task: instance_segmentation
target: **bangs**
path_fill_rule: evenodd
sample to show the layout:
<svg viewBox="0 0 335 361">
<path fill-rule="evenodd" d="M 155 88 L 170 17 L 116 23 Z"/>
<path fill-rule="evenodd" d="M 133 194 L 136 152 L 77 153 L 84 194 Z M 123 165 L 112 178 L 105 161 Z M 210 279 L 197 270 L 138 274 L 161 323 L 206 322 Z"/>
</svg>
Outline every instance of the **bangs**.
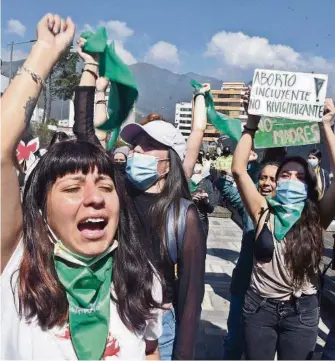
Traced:
<svg viewBox="0 0 335 361">
<path fill-rule="evenodd" d="M 107 175 L 113 178 L 114 174 L 112 161 L 106 153 L 98 146 L 89 142 L 74 140 L 69 140 L 54 144 L 42 158 L 38 165 L 41 169 L 41 175 L 47 183 L 54 183 L 57 178 L 61 178 L 68 174 L 72 174 L 81 172 L 85 175 L 97 169 L 99 175 Z"/>
</svg>

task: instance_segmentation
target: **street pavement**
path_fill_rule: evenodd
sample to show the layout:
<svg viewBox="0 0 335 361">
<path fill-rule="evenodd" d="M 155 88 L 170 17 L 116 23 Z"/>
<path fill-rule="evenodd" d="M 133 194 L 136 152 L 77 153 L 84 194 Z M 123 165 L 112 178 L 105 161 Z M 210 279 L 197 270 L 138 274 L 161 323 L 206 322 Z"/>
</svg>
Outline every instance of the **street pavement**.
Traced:
<svg viewBox="0 0 335 361">
<path fill-rule="evenodd" d="M 230 298 L 229 287 L 232 273 L 239 255 L 242 233 L 239 227 L 229 218 L 216 218 L 212 217 L 208 219 L 210 225 L 207 246 L 206 270 L 205 283 L 205 293 L 202 308 L 202 312 L 196 348 L 196 359 L 201 360 L 218 360 L 222 359 L 224 338 L 227 333 L 227 319 L 229 310 Z M 321 354 L 329 329 L 332 316 L 333 304 L 329 304 L 329 300 L 323 300 L 323 304 L 319 329 L 319 337 L 314 359 L 320 359 Z"/>
</svg>

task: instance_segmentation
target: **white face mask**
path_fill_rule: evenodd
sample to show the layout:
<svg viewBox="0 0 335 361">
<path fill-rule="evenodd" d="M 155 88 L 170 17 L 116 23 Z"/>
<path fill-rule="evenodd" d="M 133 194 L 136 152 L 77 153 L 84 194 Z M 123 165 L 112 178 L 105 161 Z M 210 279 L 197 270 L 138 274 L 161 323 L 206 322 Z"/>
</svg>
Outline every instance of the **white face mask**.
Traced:
<svg viewBox="0 0 335 361">
<path fill-rule="evenodd" d="M 309 160 L 308 158 L 308 163 L 310 164 L 313 169 L 314 169 L 318 166 L 319 162 L 318 160 L 314 158 L 310 158 Z"/>
</svg>

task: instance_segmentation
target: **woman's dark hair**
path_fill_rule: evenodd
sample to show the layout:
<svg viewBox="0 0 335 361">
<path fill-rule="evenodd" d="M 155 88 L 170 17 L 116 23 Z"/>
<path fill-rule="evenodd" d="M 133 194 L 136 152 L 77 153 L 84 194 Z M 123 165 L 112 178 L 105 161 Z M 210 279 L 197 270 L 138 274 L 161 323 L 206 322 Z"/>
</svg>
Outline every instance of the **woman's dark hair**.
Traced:
<svg viewBox="0 0 335 361">
<path fill-rule="evenodd" d="M 262 164 L 273 162 L 278 163 L 282 163 L 287 155 L 287 149 L 284 147 L 278 147 L 274 148 L 268 148 L 264 150 L 262 158 L 261 163 Z"/>
<path fill-rule="evenodd" d="M 320 160 L 322 159 L 322 153 L 319 149 L 315 148 L 313 149 L 309 152 L 309 155 L 312 155 L 316 157 Z"/>
<path fill-rule="evenodd" d="M 317 188 L 317 182 L 315 174 L 313 170 L 304 158 L 296 156 L 286 158 L 279 166 L 276 177 L 278 182 L 279 175 L 283 168 L 287 163 L 296 162 L 303 166 L 305 173 L 305 179 L 308 189 L 307 200 L 301 216 L 297 223 L 291 228 L 286 237 L 286 242 L 285 261 L 292 275 L 294 285 L 301 286 L 307 279 L 310 280 L 314 277 L 320 263 L 323 251 L 323 233 L 320 221 L 319 203 L 318 199 L 319 195 Z"/>
<path fill-rule="evenodd" d="M 116 294 L 116 302 L 119 315 L 124 324 L 132 331 L 143 329 L 147 320 L 151 318 L 151 309 L 159 306 L 154 300 L 152 294 L 152 287 L 154 271 L 141 249 L 140 235 L 136 233 L 135 226 L 137 221 L 133 214 L 130 201 L 121 182 L 115 180 L 112 161 L 104 151 L 96 145 L 85 141 L 69 140 L 54 145 L 42 158 L 28 179 L 23 196 L 24 219 L 23 232 L 24 255 L 19 269 L 19 313 L 29 320 L 36 316 L 39 324 L 44 329 L 49 329 L 57 325 L 62 326 L 68 319 L 68 303 L 65 291 L 58 279 L 53 260 L 53 252 L 54 246 L 48 238 L 48 232 L 42 214 L 46 214 L 47 196 L 57 178 L 80 171 L 87 174 L 96 168 L 100 174 L 108 175 L 113 178 L 119 198 L 120 206 L 120 212 L 117 236 L 119 244 L 115 254 L 113 265 L 113 282 Z"/>
<path fill-rule="evenodd" d="M 268 166 L 272 166 L 279 167 L 280 163 L 274 162 L 270 162 L 266 163 L 262 163 L 258 171 L 257 177 L 258 181 L 262 175 L 264 169 Z M 276 173 L 277 175 L 279 174 L 277 173 Z"/>
<path fill-rule="evenodd" d="M 178 233 L 177 224 L 178 224 L 177 220 L 179 216 L 180 208 L 180 198 L 191 199 L 188 185 L 181 160 L 177 153 L 170 148 L 168 152 L 169 162 L 169 171 L 166 177 L 164 187 L 157 201 L 150 210 L 150 216 L 152 220 L 151 233 L 152 234 L 163 240 L 160 248 L 162 255 L 167 255 L 166 248 L 165 237 L 161 237 L 162 234 L 165 235 L 166 225 L 166 220 L 169 206 L 173 204 L 175 211 L 175 226 L 176 238 Z"/>
<path fill-rule="evenodd" d="M 48 149 L 53 145 L 59 142 L 66 141 L 64 140 L 68 140 L 71 138 L 64 132 L 57 132 L 55 133 L 54 133 L 48 147 Z"/>
</svg>

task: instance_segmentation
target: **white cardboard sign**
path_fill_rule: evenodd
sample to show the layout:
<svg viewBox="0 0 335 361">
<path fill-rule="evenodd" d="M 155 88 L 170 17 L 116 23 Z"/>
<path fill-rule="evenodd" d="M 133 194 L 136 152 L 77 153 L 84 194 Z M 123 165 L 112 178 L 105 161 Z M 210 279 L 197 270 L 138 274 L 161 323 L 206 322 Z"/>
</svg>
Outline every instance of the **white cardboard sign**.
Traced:
<svg viewBox="0 0 335 361">
<path fill-rule="evenodd" d="M 310 121 L 321 121 L 323 115 L 324 103 L 326 96 L 327 89 L 328 75 L 270 70 L 256 69 L 254 73 L 253 82 L 249 105 L 249 113 L 254 115 Z"/>
</svg>

